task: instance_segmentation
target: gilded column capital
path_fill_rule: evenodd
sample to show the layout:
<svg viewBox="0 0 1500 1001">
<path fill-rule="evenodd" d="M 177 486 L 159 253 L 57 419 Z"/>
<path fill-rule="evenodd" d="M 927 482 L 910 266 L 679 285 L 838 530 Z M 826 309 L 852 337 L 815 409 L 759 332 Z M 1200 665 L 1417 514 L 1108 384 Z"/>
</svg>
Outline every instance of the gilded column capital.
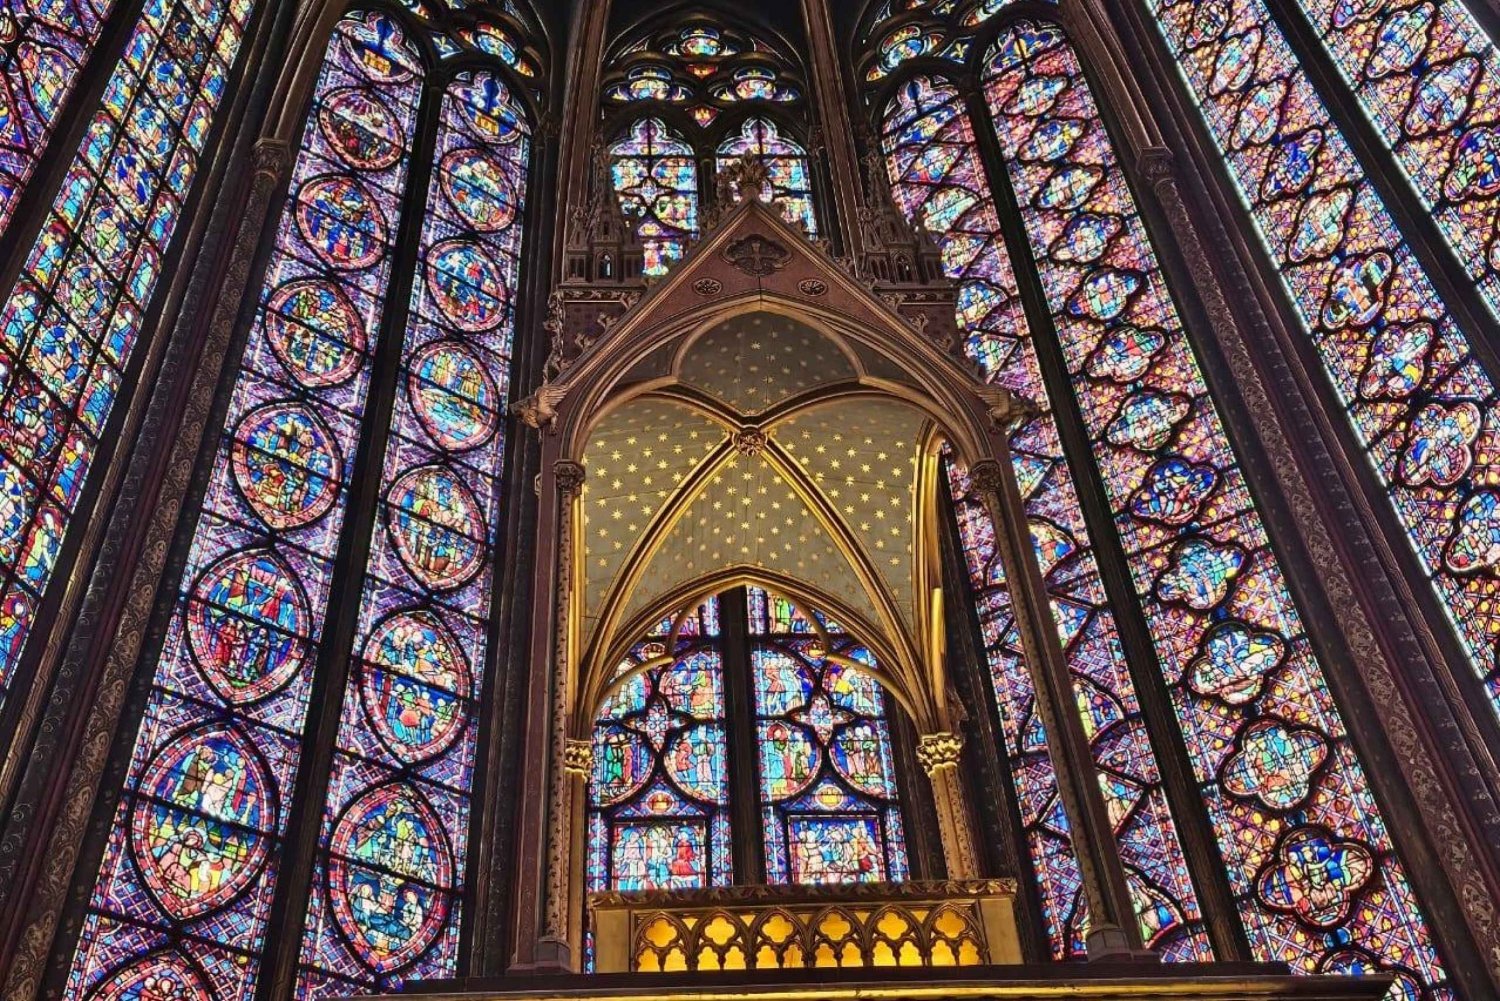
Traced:
<svg viewBox="0 0 1500 1001">
<path fill-rule="evenodd" d="M 957 733 L 946 731 L 940 731 L 919 736 L 916 750 L 916 755 L 920 764 L 930 777 L 942 771 L 956 768 L 960 761 L 963 744 L 963 738 Z"/>
<path fill-rule="evenodd" d="M 586 739 L 570 738 L 565 741 L 563 752 L 563 768 L 566 773 L 586 778 L 591 774 L 593 759 L 592 742 Z"/>
</svg>

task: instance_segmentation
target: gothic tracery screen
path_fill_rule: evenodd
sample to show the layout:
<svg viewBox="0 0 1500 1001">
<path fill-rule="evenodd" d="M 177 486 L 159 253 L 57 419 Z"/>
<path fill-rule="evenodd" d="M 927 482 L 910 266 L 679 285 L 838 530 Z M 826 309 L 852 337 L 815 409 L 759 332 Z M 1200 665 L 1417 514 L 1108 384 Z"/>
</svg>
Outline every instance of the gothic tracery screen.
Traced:
<svg viewBox="0 0 1500 1001">
<path fill-rule="evenodd" d="M 685 889 L 759 881 L 734 869 L 734 838 L 757 837 L 763 845 L 767 883 L 838 883 L 904 880 L 909 876 L 900 799 L 883 694 L 877 681 L 857 666 L 875 663 L 868 650 L 821 616 L 822 632 L 790 602 L 755 587 L 747 588 L 744 621 L 720 622 L 724 601 L 710 598 L 682 619 L 671 656 L 665 651 L 676 617 L 665 620 L 620 664 L 616 682 L 599 709 L 593 733 L 593 772 L 590 785 L 587 884 L 590 890 Z M 752 795 L 760 805 L 760 832 L 733 831 L 730 802 L 735 793 Z M 739 703 L 750 713 L 755 746 L 734 746 L 728 706 Z M 735 755 L 755 778 L 753 787 L 731 789 L 729 756 Z M 725 685 L 740 685 L 739 698 L 726 697 Z"/>
<path fill-rule="evenodd" d="M 386 11 L 358 9 L 340 20 L 329 42 L 214 464 L 126 785 L 70 975 L 73 996 L 131 996 L 149 982 L 191 998 L 248 999 L 283 955 L 300 956 L 294 994 L 303 998 L 393 989 L 407 978 L 450 975 L 456 962 L 480 700 L 483 691 L 504 444 L 499 422 L 508 385 L 530 150 L 530 112 L 517 92 L 522 55 L 504 49 L 508 70 L 432 68 L 418 37 L 453 29 Z M 350 507 L 355 472 L 382 454 L 378 511 Z M 331 772 L 310 782 L 318 795 L 294 799 L 315 742 L 333 744 Z M 315 847 L 295 836 L 313 809 L 326 815 Z M 345 572 L 340 554 L 369 539 L 368 566 Z M 280 879 L 310 851 L 311 886 Z M 400 360 L 394 387 L 373 378 L 393 352 Z M 320 705 L 343 706 L 336 733 L 319 724 Z M 435 133 L 430 163 L 411 156 L 425 130 Z M 423 215 L 418 238 L 402 239 L 408 213 Z M 357 587 L 358 623 L 338 613 Z M 331 673 L 351 650 L 346 684 Z M 391 293 L 410 274 L 410 303 Z M 484 23 L 468 23 L 458 38 L 476 38 Z M 372 427 L 370 416 L 387 410 L 390 427 Z"/>
</svg>

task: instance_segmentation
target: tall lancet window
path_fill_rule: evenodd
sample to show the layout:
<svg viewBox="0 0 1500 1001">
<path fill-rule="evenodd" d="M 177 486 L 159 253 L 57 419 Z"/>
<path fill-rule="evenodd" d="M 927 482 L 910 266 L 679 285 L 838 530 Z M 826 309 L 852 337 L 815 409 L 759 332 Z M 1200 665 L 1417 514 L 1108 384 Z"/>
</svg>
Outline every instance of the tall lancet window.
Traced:
<svg viewBox="0 0 1500 1001">
<path fill-rule="evenodd" d="M 754 586 L 665 619 L 623 659 L 597 713 L 593 736 L 593 773 L 590 785 L 587 883 L 590 890 L 684 889 L 746 883 L 800 884 L 899 881 L 909 877 L 901 801 L 883 692 L 873 673 L 875 658 L 862 644 L 824 616 Z M 759 830 L 734 829 L 731 821 L 737 796 L 759 805 Z M 760 873 L 736 867 L 735 859 L 753 857 L 748 841 L 756 841 L 765 866 Z M 727 607 L 739 610 L 737 618 L 723 619 Z"/>
<path fill-rule="evenodd" d="M 519 45 L 528 27 L 510 16 L 479 21 L 367 8 L 347 13 L 334 28 L 316 84 L 256 311 L 232 389 L 211 479 L 189 524 L 189 557 L 67 984 L 71 997 L 130 997 L 153 990 L 187 998 L 248 999 L 261 989 L 307 998 L 396 990 L 405 980 L 452 975 L 456 970 L 486 676 L 496 660 L 488 640 L 502 512 L 503 411 L 508 389 L 530 163 L 535 58 Z M 376 485 L 374 503 L 358 501 L 364 481 Z M 453 69 L 437 53 L 461 57 Z"/>
<path fill-rule="evenodd" d="M 1032 530 L 1140 912 L 1144 937 L 1173 959 L 1212 955 L 1206 936 L 1194 932 L 1186 897 L 1167 896 L 1222 879 L 1255 956 L 1309 972 L 1389 970 L 1410 997 L 1444 997 L 1448 979 L 1240 468 L 1077 57 L 1059 26 L 993 4 L 968 11 L 907 11 L 873 32 L 869 72 L 897 203 L 938 237 L 961 290 L 960 320 L 989 376 L 1045 401 L 1044 384 L 1068 394 L 1052 400 L 1062 437 L 1037 417 L 1016 432 L 1016 470 L 1032 514 Z M 1019 805 L 1057 952 L 1068 953 L 1073 930 L 1056 887 L 1069 888 L 1065 826 L 1057 816 L 1042 726 L 1033 713 L 988 517 L 969 496 L 962 470 L 952 471 L 954 494 Z M 1125 777 L 1159 774 L 1147 747 L 1181 757 L 1197 788 L 1155 813 L 1164 830 L 1208 827 L 1223 871 L 1138 853 L 1130 829 L 1149 788 Z M 1079 590 L 1092 600 L 1080 603 L 1060 585 L 1088 566 L 1078 506 L 1036 505 L 1068 472 L 1108 503 L 1103 517 L 1090 519 L 1098 561 L 1123 559 L 1124 574 Z M 1097 684 L 1097 656 L 1079 656 L 1079 637 L 1128 617 L 1150 642 L 1106 685 Z M 998 264 L 1006 254 L 1033 273 L 1044 302 L 1017 324 L 1009 267 Z M 972 66 L 983 87 L 972 105 L 938 74 Z M 933 39 L 922 52 L 879 44 L 915 26 Z M 974 121 L 992 123 L 993 160 L 973 132 Z M 1137 698 L 1171 708 L 1144 725 Z M 995 201 L 1014 207 L 1015 227 L 1001 227 Z M 1108 647 L 1121 659 L 1121 635 L 1111 630 Z M 1029 327 L 1037 351 L 1012 332 Z M 995 312 L 1009 306 L 1011 324 L 996 324 Z"/>
<path fill-rule="evenodd" d="M 719 195 L 713 174 L 746 156 L 763 164 L 770 174 L 763 194 L 780 207 L 787 218 L 815 235 L 818 230 L 805 136 L 808 128 L 805 90 L 792 47 L 782 39 L 764 38 L 697 16 L 685 26 L 675 17 L 671 28 L 644 29 L 620 40 L 608 63 L 603 91 L 604 131 L 612 168 L 611 180 L 625 215 L 632 221 L 645 252 L 644 273 L 663 275 L 699 234 L 700 212 Z"/>
<path fill-rule="evenodd" d="M 84 68 L 94 69 L 93 48 L 117 12 L 113 3 L 68 0 L 59 3 L 17 2 L 0 9 L 0 230 L 15 241 L 20 258 L 10 286 L 0 288 L 0 630 L 0 703 L 10 691 L 30 632 L 63 553 L 75 511 L 85 496 L 96 460 L 111 450 L 115 402 L 140 369 L 136 348 L 154 304 L 214 125 L 256 6 L 253 0 L 148 2 L 129 34 L 123 56 L 113 68 L 97 107 L 78 107 Z M 53 148 L 54 130 L 66 112 L 88 123 L 77 152 Z M 36 169 L 48 152 L 60 156 L 64 171 L 57 187 Z M 36 206 L 35 218 L 17 214 L 25 206 Z"/>
<path fill-rule="evenodd" d="M 1500 425 L 1497 374 L 1471 348 L 1489 335 L 1494 316 L 1461 321 L 1440 296 L 1438 284 L 1407 242 L 1347 135 L 1356 124 L 1324 100 L 1262 0 L 1230 0 L 1215 20 L 1204 19 L 1198 2 L 1153 0 L 1148 5 L 1198 107 L 1306 336 L 1327 373 L 1327 382 L 1385 489 L 1393 515 L 1425 570 L 1495 710 L 1500 713 L 1500 672 L 1494 604 L 1500 587 L 1500 462 L 1492 443 Z M 1363 109 L 1465 269 L 1490 313 L 1500 316 L 1500 257 L 1494 244 L 1500 192 L 1496 134 L 1496 50 L 1460 3 L 1334 4 L 1317 0 L 1301 4 L 1356 97 L 1347 107 Z"/>
</svg>

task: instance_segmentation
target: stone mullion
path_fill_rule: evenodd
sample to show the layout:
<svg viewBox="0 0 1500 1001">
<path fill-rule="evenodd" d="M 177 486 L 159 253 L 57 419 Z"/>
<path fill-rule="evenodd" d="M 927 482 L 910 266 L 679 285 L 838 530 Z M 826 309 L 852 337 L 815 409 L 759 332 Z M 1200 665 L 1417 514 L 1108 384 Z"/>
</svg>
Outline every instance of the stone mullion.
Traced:
<svg viewBox="0 0 1500 1001">
<path fill-rule="evenodd" d="M 1176 830 L 1198 897 L 1198 910 L 1218 960 L 1227 961 L 1248 958 L 1249 949 L 1219 848 L 1205 812 L 1173 707 L 1162 681 L 1163 673 L 1118 532 L 1070 376 L 1029 239 L 1016 225 L 1003 227 L 1044 384 L 1049 395 L 1059 437 L 1077 488 L 1076 493 L 1096 563 L 1124 653 Z M 988 104 L 976 84 L 966 101 L 991 192 L 1001 219 L 1021 220 L 1020 208 L 1011 187 Z"/>
<path fill-rule="evenodd" d="M 856 261 L 861 250 L 858 217 L 862 203 L 858 156 L 853 139 L 853 120 L 833 20 L 830 0 L 803 0 L 801 5 L 809 52 L 810 81 L 815 99 L 813 103 L 827 163 L 829 186 L 832 190 L 832 211 L 824 211 L 825 236 L 830 238 L 836 251 Z"/>
<path fill-rule="evenodd" d="M 746 589 L 741 585 L 719 597 L 720 648 L 724 694 L 726 744 L 735 885 L 757 885 L 766 883 L 766 868 L 755 718 L 754 671 L 751 644 L 748 637 L 748 605 Z"/>
<path fill-rule="evenodd" d="M 565 245 L 574 214 L 584 211 L 589 199 L 591 152 L 599 136 L 600 87 L 611 4 L 610 0 L 578 0 L 570 17 L 560 120 L 567 123 L 580 123 L 580 127 L 561 129 L 556 198 L 556 219 L 563 220 L 554 233 L 552 259 L 554 280 L 564 279 Z"/>
</svg>

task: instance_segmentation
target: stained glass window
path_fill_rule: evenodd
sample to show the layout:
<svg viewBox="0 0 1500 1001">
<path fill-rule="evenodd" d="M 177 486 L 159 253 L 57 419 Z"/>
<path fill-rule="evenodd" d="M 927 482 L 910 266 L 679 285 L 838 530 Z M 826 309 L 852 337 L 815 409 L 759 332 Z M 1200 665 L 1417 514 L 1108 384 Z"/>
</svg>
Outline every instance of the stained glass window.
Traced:
<svg viewBox="0 0 1500 1001">
<path fill-rule="evenodd" d="M 1351 4 L 1330 0 L 1304 0 L 1299 6 L 1313 22 L 1334 62 L 1355 91 L 1358 100 L 1470 272 L 1491 309 L 1500 317 L 1500 251 L 1496 230 L 1500 214 L 1500 54 L 1461 0 L 1401 0 L 1380 4 Z"/>
<path fill-rule="evenodd" d="M 774 883 L 833 883 L 905 880 L 910 874 L 884 693 L 873 675 L 874 657 L 856 639 L 817 612 L 805 613 L 786 600 L 754 587 L 736 593 L 737 603 L 710 598 L 685 615 L 666 619 L 630 651 L 605 694 L 593 731 L 593 772 L 589 786 L 588 889 L 683 889 L 752 881 L 733 867 L 730 806 L 737 791 L 761 804 L 761 831 L 740 834 L 763 839 L 767 881 Z M 754 746 L 733 746 L 729 705 L 742 705 L 744 732 L 754 733 Z M 730 760 L 738 754 L 754 784 L 738 791 L 732 788 Z M 722 608 L 745 601 L 742 621 L 720 622 Z M 727 698 L 731 684 L 744 698 Z"/>
<path fill-rule="evenodd" d="M 69 979 L 69 994 L 83 998 L 107 979 L 116 996 L 132 996 L 163 963 L 194 974 L 182 982 L 181 995 L 231 1001 L 253 996 L 276 878 L 315 665 L 323 645 L 322 625 L 333 582 L 331 558 L 344 522 L 348 480 L 368 387 L 371 345 L 384 305 L 422 82 L 421 63 L 396 22 L 383 14 L 353 14 L 339 23 L 319 80 L 304 147 L 299 153 L 259 308 L 231 401 L 211 485 L 199 512 L 183 584 L 134 751 L 131 770 Z"/>
<path fill-rule="evenodd" d="M 1353 427 L 1390 496 L 1390 500 L 1492 699 L 1500 711 L 1500 673 L 1494 646 L 1500 571 L 1500 467 L 1490 441 L 1497 432 L 1497 391 L 1397 227 L 1261 0 L 1227 0 L 1211 5 L 1185 0 L 1153 0 L 1149 5 L 1215 140 L 1226 154 L 1224 161 Z M 1489 240 L 1489 223 L 1480 226 L 1474 213 L 1492 214 L 1484 179 L 1493 168 L 1479 157 L 1442 176 L 1456 186 L 1443 218 L 1461 219 L 1470 240 Z M 1412 115 L 1445 114 L 1434 86 L 1466 67 L 1479 65 L 1457 57 L 1447 78 L 1423 61 L 1379 84 L 1382 89 L 1414 85 Z M 1436 133 L 1409 149 L 1429 150 L 1435 163 L 1460 151 Z M 1452 29 L 1452 18 L 1430 29 L 1442 37 Z M 1399 47 L 1394 37 L 1380 58 L 1390 58 Z M 1477 110 L 1493 99 L 1474 92 Z M 1463 129 L 1457 116 L 1450 131 Z"/>
<path fill-rule="evenodd" d="M 625 213 L 634 220 L 644 249 L 646 275 L 663 275 L 683 254 L 687 243 L 697 235 L 701 199 L 717 197 L 713 176 L 699 177 L 696 164 L 713 162 L 719 170 L 733 157 L 755 156 L 771 169 L 770 191 L 790 221 L 803 223 L 811 234 L 817 233 L 809 162 L 805 149 L 790 137 L 807 127 L 803 86 L 793 57 L 747 32 L 692 17 L 685 26 L 674 16 L 672 26 L 646 30 L 623 41 L 606 66 L 602 89 L 607 132 L 620 138 L 611 146 L 612 183 Z"/>
<path fill-rule="evenodd" d="M 939 240 L 947 273 L 959 283 L 959 316 L 969 351 L 991 379 L 1043 405 L 1043 412 L 1020 426 L 1011 437 L 1016 475 L 1026 499 L 1031 530 L 1095 758 L 1104 773 L 1122 855 L 1145 938 L 1169 957 L 1209 958 L 1199 910 L 1115 625 L 1103 587 L 1024 317 L 997 212 L 980 163 L 968 115 L 954 87 L 943 81 L 917 76 L 903 85 L 885 113 L 883 143 L 894 194 L 902 210 Z M 1081 955 L 1084 929 L 1080 881 L 1040 721 L 989 519 L 979 503 L 969 498 L 962 470 L 950 470 L 971 581 L 975 589 L 1006 754 L 1054 953 L 1059 958 Z"/>
<path fill-rule="evenodd" d="M 909 876 L 888 721 L 880 684 L 859 665 L 876 666 L 872 653 L 825 618 L 822 637 L 790 603 L 761 589 L 750 588 L 748 608 L 767 881 L 799 884 L 901 881 Z"/>
<path fill-rule="evenodd" d="M 686 889 L 733 883 L 725 718 L 724 679 L 717 600 L 710 599 L 686 615 L 666 620 L 623 661 L 600 709 L 593 733 L 593 772 L 590 785 L 589 890 Z M 682 619 L 671 654 L 666 650 L 677 618 Z"/>
<path fill-rule="evenodd" d="M 291 794 L 303 763 L 310 696 L 320 669 L 351 654 L 346 690 L 329 692 L 341 709 L 329 772 L 312 784 L 328 794 L 323 829 L 315 846 L 295 995 L 304 998 L 398 989 L 406 979 L 454 974 L 491 593 L 505 439 L 502 431 L 531 144 L 528 113 L 500 72 L 470 67 L 431 88 L 418 46 L 392 14 L 350 13 L 334 29 L 319 76 L 206 494 L 194 518 L 188 560 L 124 791 L 70 974 L 69 995 L 133 997 L 143 991 L 228 1001 L 254 997 L 265 963 L 266 924 L 275 899 L 300 900 L 304 888 L 277 886 L 286 853 L 310 850 L 286 841 Z M 379 511 L 353 518 L 346 511 L 355 456 L 376 444 L 384 460 Z M 383 331 L 403 322 L 396 393 L 388 408 L 369 396 Z M 343 580 L 333 566 L 349 532 L 371 538 L 365 571 Z M 360 586 L 358 622 L 325 636 L 329 613 Z M 424 119 L 437 125 L 430 169 L 409 160 Z M 411 210 L 423 214 L 410 248 L 399 238 Z M 411 268 L 409 304 L 390 294 Z"/>
<path fill-rule="evenodd" d="M 748 157 L 762 162 L 768 169 L 768 177 L 763 187 L 762 198 L 777 205 L 789 221 L 803 226 L 810 235 L 816 236 L 817 226 L 807 157 L 804 149 L 791 139 L 783 137 L 773 121 L 763 118 L 746 119 L 739 133 L 725 140 L 718 148 L 718 169 L 724 170 L 737 159 Z"/>
<path fill-rule="evenodd" d="M 489 73 L 464 73 L 448 87 L 442 107 L 396 403 L 386 447 L 381 526 L 373 537 L 354 645 L 358 655 L 345 696 L 302 955 L 301 996 L 396 990 L 404 980 L 450 976 L 455 968 L 480 697 L 487 644 L 505 441 L 502 422 L 514 322 L 513 289 L 519 287 L 522 213 L 530 151 L 529 128 L 502 80 Z"/>
<path fill-rule="evenodd" d="M 7 691 L 41 597 L 47 588 L 151 304 L 210 130 L 254 6 L 253 0 L 146 4 L 38 235 L 0 307 L 0 554 L 0 698 Z M 6 128 L 0 138 L 0 225 L 14 206 L 16 187 L 31 169 L 44 136 L 33 100 L 54 112 L 74 77 L 66 70 L 81 54 L 77 33 L 97 32 L 104 8 L 77 4 L 11 6 L 0 14 L 0 31 L 19 32 L 8 42 L 0 37 L 0 52 L 10 54 L 0 72 L 0 113 Z M 76 35 L 66 43 L 59 23 Z"/>
<path fill-rule="evenodd" d="M 1425 996 L 1446 981 L 1425 925 L 1342 723 L 1198 366 L 1074 52 L 1055 26 L 1020 20 L 1004 30 L 986 59 L 984 92 L 1088 432 L 1168 689 L 1252 948 L 1258 959 L 1284 961 L 1309 972 L 1383 968 L 1396 972 L 1412 996 Z"/>
<path fill-rule="evenodd" d="M 696 235 L 698 227 L 698 182 L 692 147 L 671 132 L 660 119 L 648 118 L 635 123 L 627 136 L 611 147 L 611 180 L 626 215 L 637 220 L 637 232 L 645 249 L 644 271 L 648 275 L 662 275 L 685 253 L 687 243 Z"/>
<path fill-rule="evenodd" d="M 59 116 L 114 6 L 106 0 L 66 0 L 60 3 L 15 0 L 0 10 L 0 232 L 8 225 L 23 192 L 47 146 Z"/>
</svg>

